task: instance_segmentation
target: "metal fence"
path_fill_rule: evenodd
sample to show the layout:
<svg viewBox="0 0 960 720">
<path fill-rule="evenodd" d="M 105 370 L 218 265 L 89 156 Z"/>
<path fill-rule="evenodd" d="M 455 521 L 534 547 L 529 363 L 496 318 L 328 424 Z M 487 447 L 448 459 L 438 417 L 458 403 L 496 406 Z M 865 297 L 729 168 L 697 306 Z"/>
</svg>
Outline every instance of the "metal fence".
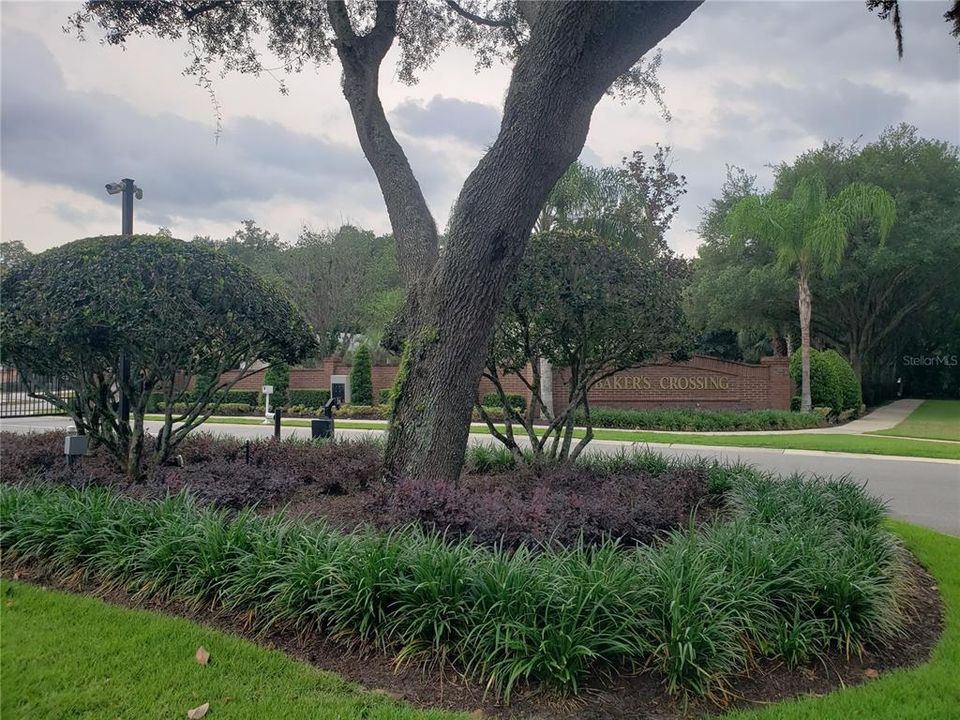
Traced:
<svg viewBox="0 0 960 720">
<path fill-rule="evenodd" d="M 45 400 L 31 395 L 26 384 L 17 372 L 11 368 L 0 368 L 0 418 L 8 418 L 64 414 L 61 410 Z M 58 377 L 35 378 L 34 389 L 65 399 L 72 395 L 73 391 L 67 388 Z"/>
</svg>

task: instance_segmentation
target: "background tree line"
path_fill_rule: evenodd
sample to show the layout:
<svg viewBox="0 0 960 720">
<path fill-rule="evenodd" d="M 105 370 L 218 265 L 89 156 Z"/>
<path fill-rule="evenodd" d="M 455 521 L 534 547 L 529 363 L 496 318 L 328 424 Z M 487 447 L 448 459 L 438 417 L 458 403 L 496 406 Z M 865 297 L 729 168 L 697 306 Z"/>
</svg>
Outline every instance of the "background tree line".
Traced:
<svg viewBox="0 0 960 720">
<path fill-rule="evenodd" d="M 895 393 L 901 377 L 907 394 L 955 394 L 959 391 L 957 366 L 904 363 L 904 357 L 960 356 L 960 295 L 954 289 L 960 273 L 960 159 L 956 145 L 922 137 L 909 124 L 888 129 L 875 142 L 831 142 L 777 167 L 770 195 L 788 201 L 803 176 L 821 176 L 831 197 L 853 182 L 868 183 L 884 189 L 896 200 L 897 220 L 882 244 L 876 227 L 867 223 L 853 228 L 835 274 L 811 278 L 813 296 L 812 344 L 817 349 L 835 349 L 848 359 L 863 384 L 865 400 L 871 404 Z M 776 250 L 762 243 L 735 242 L 729 232 L 728 215 L 737 202 L 758 192 L 756 178 L 731 165 L 720 194 L 703 210 L 698 257 L 688 261 L 671 254 L 664 237 L 685 190 L 686 179 L 672 171 L 668 148 L 658 148 L 649 157 L 637 151 L 618 166 L 596 168 L 575 162 L 559 181 L 541 211 L 534 232 L 561 231 L 584 233 L 649 260 L 669 257 L 672 281 L 682 286 L 684 315 L 696 334 L 686 340 L 685 349 L 729 359 L 755 361 L 764 354 L 789 354 L 799 345 L 796 281 L 776 261 Z M 403 304 L 404 294 L 392 237 L 348 225 L 325 232 L 304 231 L 292 245 L 248 219 L 228 238 L 194 237 L 194 241 L 218 248 L 266 277 L 278 282 L 304 313 L 320 337 L 319 355 L 345 354 L 362 335 L 382 360 L 389 356 L 377 343 Z M 15 240 L 0 245 L 0 272 L 6 272 L 31 254 Z M 520 271 L 528 275 L 544 272 L 527 264 Z"/>
<path fill-rule="evenodd" d="M 833 348 L 847 358 L 862 382 L 866 401 L 871 404 L 897 393 L 897 378 L 902 378 L 905 394 L 957 394 L 960 390 L 957 366 L 911 366 L 903 357 L 958 355 L 960 341 L 960 295 L 955 290 L 960 271 L 960 158 L 957 147 L 943 141 L 922 138 L 913 126 L 902 125 L 887 129 L 875 142 L 831 142 L 776 167 L 771 196 L 787 201 L 804 177 L 819 176 L 831 198 L 853 183 L 871 184 L 885 190 L 896 202 L 896 221 L 882 243 L 877 224 L 863 223 L 850 228 L 847 245 L 835 272 L 810 279 L 813 297 L 812 344 L 821 349 Z M 702 242 L 684 298 L 687 317 L 703 334 L 704 350 L 752 360 L 765 352 L 782 354 L 792 350 L 799 338 L 796 282 L 777 264 L 775 250 L 766 244 L 737 242 L 728 230 L 728 214 L 738 201 L 757 192 L 755 177 L 731 166 L 721 193 L 705 210 L 700 228 Z"/>
</svg>

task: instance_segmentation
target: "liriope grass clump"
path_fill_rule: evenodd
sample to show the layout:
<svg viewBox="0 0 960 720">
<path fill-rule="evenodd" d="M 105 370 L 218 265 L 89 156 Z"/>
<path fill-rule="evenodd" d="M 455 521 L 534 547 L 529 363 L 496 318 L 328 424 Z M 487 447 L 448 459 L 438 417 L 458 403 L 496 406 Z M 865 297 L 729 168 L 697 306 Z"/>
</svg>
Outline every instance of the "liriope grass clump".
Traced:
<svg viewBox="0 0 960 720">
<path fill-rule="evenodd" d="M 743 467 L 710 467 L 711 484 L 726 497 L 725 509 L 711 525 L 695 524 L 662 536 L 650 546 L 621 545 L 614 537 L 598 544 L 505 547 L 477 545 L 468 538 L 449 538 L 414 527 L 388 532 L 367 529 L 348 534 L 321 524 L 212 508 L 182 494 L 151 502 L 122 498 L 99 488 L 75 489 L 45 486 L 3 486 L 0 490 L 0 542 L 7 561 L 33 563 L 60 577 L 164 599 L 245 613 L 260 628 L 283 622 L 299 633 L 319 632 L 339 642 L 387 651 L 401 663 L 453 665 L 506 699 L 523 685 L 536 684 L 574 694 L 592 679 L 625 670 L 654 668 L 671 691 L 722 699 L 733 676 L 750 671 L 757 656 L 777 658 L 792 665 L 810 662 L 829 648 L 849 653 L 893 639 L 900 631 L 901 550 L 881 524 L 884 506 L 848 480 L 777 479 Z M 629 460 L 649 466 L 673 462 L 651 457 Z"/>
</svg>

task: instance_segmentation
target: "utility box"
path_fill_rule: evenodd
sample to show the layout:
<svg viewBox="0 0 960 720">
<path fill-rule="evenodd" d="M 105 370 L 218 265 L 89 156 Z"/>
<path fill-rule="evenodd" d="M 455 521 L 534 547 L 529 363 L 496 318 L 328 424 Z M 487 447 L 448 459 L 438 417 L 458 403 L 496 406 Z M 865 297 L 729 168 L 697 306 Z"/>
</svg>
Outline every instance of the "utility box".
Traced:
<svg viewBox="0 0 960 720">
<path fill-rule="evenodd" d="M 311 422 L 311 435 L 312 439 L 329 439 L 333 437 L 334 431 L 334 418 L 327 418 L 313 419 Z"/>
<path fill-rule="evenodd" d="M 88 437 L 79 435 L 66 435 L 64 442 L 64 453 L 68 464 L 71 464 L 75 458 L 86 454 L 88 447 Z"/>
</svg>

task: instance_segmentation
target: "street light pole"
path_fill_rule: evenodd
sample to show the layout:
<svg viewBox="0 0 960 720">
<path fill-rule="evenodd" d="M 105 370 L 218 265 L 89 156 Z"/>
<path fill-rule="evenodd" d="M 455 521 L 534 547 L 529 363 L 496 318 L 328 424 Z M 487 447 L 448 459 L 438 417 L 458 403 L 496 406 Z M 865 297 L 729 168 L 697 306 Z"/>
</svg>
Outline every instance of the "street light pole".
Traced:
<svg viewBox="0 0 960 720">
<path fill-rule="evenodd" d="M 121 180 L 122 188 L 122 226 L 121 235 L 133 235 L 133 204 L 135 184 L 133 179 L 125 178 Z"/>
<path fill-rule="evenodd" d="M 136 186 L 134 180 L 129 178 L 124 178 L 118 183 L 107 183 L 106 188 L 108 194 L 112 195 L 122 193 L 122 212 L 121 235 L 128 236 L 133 234 L 133 207 L 134 197 L 142 200 L 142 190 Z M 130 370 L 127 355 L 122 352 L 119 359 L 120 391 L 120 405 L 119 409 L 120 421 L 125 424 L 129 424 L 130 409 L 128 396 L 124 389 L 129 383 Z"/>
</svg>

